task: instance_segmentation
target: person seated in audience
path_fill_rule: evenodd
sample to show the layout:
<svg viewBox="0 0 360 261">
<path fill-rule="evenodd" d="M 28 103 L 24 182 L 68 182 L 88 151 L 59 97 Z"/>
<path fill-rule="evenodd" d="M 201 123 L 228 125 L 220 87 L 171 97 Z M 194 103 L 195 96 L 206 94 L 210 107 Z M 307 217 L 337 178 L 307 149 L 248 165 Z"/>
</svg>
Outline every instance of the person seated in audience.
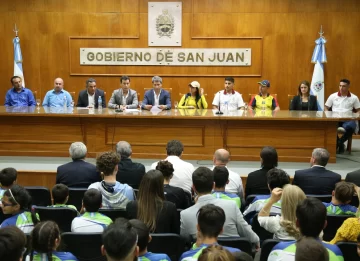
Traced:
<svg viewBox="0 0 360 261">
<path fill-rule="evenodd" d="M 192 81 L 188 86 L 189 86 L 189 93 L 185 94 L 181 99 L 178 106 L 179 109 L 207 109 L 208 105 L 204 94 L 204 89 L 200 87 L 200 83 L 196 81 Z"/>
<path fill-rule="evenodd" d="M 313 238 L 309 237 L 302 237 L 296 244 L 295 261 L 329 261 L 329 254 L 326 248 L 317 240 Z"/>
<path fill-rule="evenodd" d="M 191 194 L 188 192 L 186 192 L 181 188 L 169 185 L 171 178 L 172 180 L 174 170 L 173 166 L 171 162 L 164 160 L 166 161 L 159 161 L 156 167 L 156 170 L 159 170 L 162 174 L 164 178 L 164 189 L 165 199 L 175 204 L 177 209 L 184 209 L 188 208 L 191 204 Z"/>
<path fill-rule="evenodd" d="M 106 255 L 107 261 L 131 261 L 138 260 L 139 252 L 139 248 L 137 245 L 138 241 L 138 237 L 136 229 L 131 225 L 129 221 L 123 218 L 118 218 L 115 222 L 109 225 L 104 231 L 102 235 L 102 240 L 103 244 L 101 247 L 102 254 Z"/>
<path fill-rule="evenodd" d="M 334 172 L 326 169 L 325 167 L 327 164 L 330 157 L 329 153 L 326 149 L 322 148 L 317 148 L 313 150 L 312 155 L 310 162 L 311 168 L 300 170 L 295 171 L 294 179 L 292 184 L 297 186 L 301 188 L 304 192 L 306 194 L 330 195 L 334 189 L 336 183 L 341 181 L 341 175 Z"/>
<path fill-rule="evenodd" d="M 152 81 L 153 89 L 149 90 L 145 92 L 144 97 L 142 104 L 142 108 L 147 110 L 151 110 L 153 106 L 157 106 L 159 108 L 163 110 L 170 110 L 171 108 L 171 100 L 170 93 L 162 88 L 162 78 L 158 76 L 153 76 Z"/>
<path fill-rule="evenodd" d="M 241 200 L 238 195 L 226 192 L 225 190 L 225 186 L 229 183 L 229 172 L 227 168 L 223 166 L 216 166 L 213 170 L 215 186 L 215 188 L 212 193 L 212 195 L 216 198 L 227 200 L 231 200 L 235 202 L 238 208 L 242 207 L 241 206 Z"/>
<path fill-rule="evenodd" d="M 327 224 L 326 218 L 327 216 L 327 212 L 325 207 L 319 199 L 313 198 L 307 198 L 299 203 L 296 209 L 296 224 L 300 231 L 301 237 L 308 237 L 313 238 L 320 242 L 328 251 L 332 261 L 342 261 L 343 259 L 342 253 L 338 246 L 329 244 L 321 241 L 318 237 Z M 281 242 L 275 245 L 268 257 L 268 261 L 279 261 L 284 260 L 291 261 L 295 261 L 296 245 L 296 241 L 289 241 L 287 242 Z"/>
<path fill-rule="evenodd" d="M 244 212 L 243 215 L 248 217 L 250 219 L 264 207 L 264 205 L 268 203 L 271 197 L 271 195 L 272 191 L 276 188 L 282 188 L 286 185 L 290 183 L 290 178 L 289 176 L 284 170 L 276 168 L 273 168 L 268 171 L 267 175 L 267 179 L 268 187 L 270 191 L 270 195 L 257 195 L 252 202 Z M 276 202 L 271 206 L 270 213 L 274 213 L 279 214 L 281 213 L 281 198 L 280 200 Z"/>
<path fill-rule="evenodd" d="M 269 109 L 267 110 L 272 110 L 276 111 L 280 110 L 280 108 L 277 99 L 271 95 L 268 91 L 270 87 L 270 82 L 267 80 L 263 80 L 259 82 L 258 81 L 259 87 L 259 94 L 255 95 L 251 100 L 249 104 L 249 108 L 251 109 L 264 110 Z"/>
<path fill-rule="evenodd" d="M 243 252 L 236 252 L 231 254 L 234 256 L 235 260 L 236 261 L 252 261 L 254 260 L 253 257 L 248 254 L 249 253 Z"/>
<path fill-rule="evenodd" d="M 297 205 L 305 199 L 306 199 L 306 195 L 304 193 L 299 187 L 290 184 L 286 184 L 283 188 L 273 188 L 271 196 L 269 200 L 264 206 L 259 213 L 258 218 L 259 225 L 265 228 L 268 232 L 274 233 L 274 238 L 281 240 L 292 240 L 300 238 L 300 233 L 296 225 L 296 211 Z M 272 205 L 279 201 L 281 198 L 281 216 L 278 215 L 274 216 L 269 216 Z"/>
<path fill-rule="evenodd" d="M 148 227 L 141 221 L 137 219 L 131 219 L 133 220 L 129 220 L 129 222 L 134 229 L 136 230 L 138 237 L 137 245 L 139 249 L 139 252 L 138 261 L 171 261 L 171 260 L 168 255 L 161 253 L 156 253 L 148 252 L 147 249 L 148 243 L 150 243 L 152 239 L 151 235 L 150 235 Z"/>
<path fill-rule="evenodd" d="M 1 200 L 6 190 L 7 190 L 12 187 L 12 185 L 16 183 L 17 179 L 17 170 L 13 168 L 5 168 L 0 171 L 0 200 Z M 0 205 L 1 207 L 1 203 L 0 201 Z"/>
<path fill-rule="evenodd" d="M 339 91 L 330 95 L 327 100 L 324 107 L 324 111 L 329 111 L 330 109 L 334 112 L 360 112 L 360 103 L 358 97 L 354 94 L 349 92 L 350 85 L 350 81 L 347 79 L 341 79 L 339 85 Z M 344 153 L 345 149 L 344 143 L 351 137 L 354 132 L 356 128 L 356 123 L 353 119 L 352 121 L 338 122 L 338 133 L 344 134 L 340 138 L 337 135 L 337 151 L 340 153 Z"/>
<path fill-rule="evenodd" d="M 73 219 L 71 226 L 71 232 L 92 233 L 99 232 L 103 232 L 108 225 L 112 223 L 112 220 L 108 217 L 98 212 L 98 211 L 102 206 L 102 195 L 98 190 L 94 189 L 88 189 L 84 194 L 82 208 L 85 212 L 80 216 Z"/>
<path fill-rule="evenodd" d="M 209 246 L 203 249 L 200 255 L 197 260 L 200 261 L 235 261 L 235 258 L 233 254 L 225 248 L 223 246 L 217 245 L 209 245 Z M 240 253 L 245 253 L 243 252 L 237 252 Z"/>
<path fill-rule="evenodd" d="M 54 81 L 54 89 L 47 92 L 45 96 L 43 101 L 42 106 L 51 107 L 70 107 L 73 100 L 71 95 L 70 94 L 70 93 L 63 89 L 64 87 L 64 83 L 63 79 L 57 77 Z"/>
<path fill-rule="evenodd" d="M 213 100 L 212 104 L 214 109 L 222 111 L 226 110 L 233 111 L 240 109 L 243 110 L 245 109 L 245 104 L 243 100 L 242 95 L 238 92 L 234 90 L 235 83 L 234 85 L 235 81 L 233 77 L 225 77 L 224 86 L 224 90 L 222 90 L 216 93 Z"/>
<path fill-rule="evenodd" d="M 102 108 L 106 108 L 106 100 L 105 95 L 103 90 L 97 88 L 96 85 L 96 80 L 92 78 L 90 78 L 86 80 L 86 89 L 80 91 L 78 96 L 77 107 L 81 107 L 98 108 L 98 100 L 100 96 L 101 98 L 102 104 Z"/>
<path fill-rule="evenodd" d="M 196 217 L 199 210 L 202 206 L 209 204 L 213 204 L 222 208 L 227 216 L 223 228 L 222 236 L 227 237 L 246 237 L 251 242 L 258 246 L 259 242 L 259 237 L 252 231 L 251 227 L 243 218 L 243 216 L 236 204 L 236 203 L 230 200 L 224 200 L 215 198 L 210 194 L 214 188 L 214 176 L 213 171 L 205 167 L 199 167 L 194 172 L 192 176 L 193 184 L 193 188 L 197 196 L 194 205 L 187 209 L 181 211 L 181 221 L 180 234 L 186 238 L 190 235 L 194 240 L 197 234 Z"/>
<path fill-rule="evenodd" d="M 112 151 L 108 151 L 110 152 L 105 152 L 99 155 L 96 160 L 96 166 L 99 171 L 103 177 L 103 181 L 94 183 L 90 185 L 88 189 L 94 188 L 100 191 L 102 195 L 102 207 L 108 209 L 116 208 L 120 208 L 125 209 L 127 204 L 134 199 L 134 193 L 133 189 L 129 185 L 120 183 L 121 182 L 116 181 L 116 175 L 118 171 L 118 165 L 120 161 L 120 158 L 118 154 Z"/>
<path fill-rule="evenodd" d="M 9 261 L 21 261 L 23 256 L 23 252 L 26 245 L 26 237 L 24 233 L 18 228 L 14 226 L 8 226 L 10 227 L 1 228 L 0 231 L 0 260 Z"/>
<path fill-rule="evenodd" d="M 242 181 L 240 175 L 228 169 L 229 175 L 229 182 L 226 184 L 225 191 L 229 193 L 236 194 L 241 198 L 239 199 L 244 199 L 244 191 Z M 224 149 L 219 149 L 215 151 L 213 158 L 213 162 L 214 166 L 213 169 L 216 166 L 223 166 L 227 168 L 227 165 L 230 161 L 230 152 Z"/>
<path fill-rule="evenodd" d="M 299 86 L 298 89 L 298 95 L 294 96 L 294 97 L 291 102 L 290 106 L 290 110 L 305 111 L 317 111 L 318 109 L 316 96 L 310 94 L 310 83 L 307 81 L 302 81 Z"/>
<path fill-rule="evenodd" d="M 126 208 L 129 219 L 138 219 L 145 223 L 151 233 L 175 233 L 179 234 L 179 219 L 176 207 L 174 203 L 165 200 L 163 185 L 164 179 L 162 173 L 157 170 L 149 170 L 144 176 L 140 184 L 138 196 L 136 201 L 129 202 Z"/>
<path fill-rule="evenodd" d="M 66 205 L 67 201 L 68 203 L 69 195 L 69 190 L 67 186 L 63 184 L 56 184 L 52 189 L 52 201 L 53 205 L 48 207 L 66 207 L 71 208 L 77 211 L 77 208 L 73 205 Z"/>
<path fill-rule="evenodd" d="M 218 236 L 222 233 L 224 224 L 226 219 L 224 210 L 221 208 L 212 204 L 208 204 L 203 206 L 198 210 L 197 215 L 197 226 L 196 224 L 197 232 L 197 239 L 195 244 L 192 249 L 182 254 L 179 260 L 197 260 L 197 258 L 205 248 L 211 245 L 217 245 L 217 240 Z M 232 253 L 235 252 L 239 252 L 242 250 L 235 248 L 227 247 L 223 247 Z"/>
<path fill-rule="evenodd" d="M 47 260 L 70 261 L 76 261 L 78 260 L 72 253 L 68 252 L 60 252 L 56 251 L 60 244 L 61 238 L 60 230 L 58 226 L 55 222 L 51 221 L 45 221 L 37 224 L 31 234 L 31 251 L 29 257 L 28 255 L 26 260 L 34 261 L 37 260 Z"/>
<path fill-rule="evenodd" d="M 35 213 L 31 211 L 31 196 L 25 188 L 15 184 L 5 192 L 2 199 L 1 198 L 2 205 L 1 207 L 4 214 L 7 215 L 12 215 L 1 223 L 0 228 L 11 226 L 16 226 L 21 229 L 25 233 L 30 233 L 38 222 L 38 217 Z"/>
<path fill-rule="evenodd" d="M 87 148 L 85 144 L 81 142 L 75 142 L 70 145 L 69 152 L 72 162 L 67 163 L 58 167 L 57 170 L 56 180 L 56 184 L 60 183 L 65 185 L 69 187 L 82 187 L 86 188 L 93 183 L 101 180 L 100 174 L 97 171 L 95 165 L 92 164 L 85 161 L 86 156 L 87 152 Z"/>
<path fill-rule="evenodd" d="M 138 96 L 136 91 L 132 89 L 130 89 L 130 77 L 126 76 L 122 76 L 120 79 L 120 84 L 121 88 L 114 91 L 108 103 L 108 108 L 118 109 L 119 108 L 123 110 L 126 109 L 136 109 L 138 106 Z"/>
<path fill-rule="evenodd" d="M 354 184 L 348 182 L 344 182 L 343 181 L 336 183 L 335 188 L 335 189 L 332 193 L 332 199 L 330 203 L 327 203 L 323 202 L 327 209 L 327 213 L 329 214 L 346 215 L 353 215 L 357 212 L 357 208 L 356 207 L 349 204 L 350 203 L 355 192 L 354 185 Z"/>
<path fill-rule="evenodd" d="M 12 76 L 11 79 L 12 89 L 8 90 L 5 97 L 5 101 L 4 105 L 7 106 L 35 106 L 36 104 L 32 91 L 22 86 L 22 81 L 21 77 L 17 76 Z"/>
<path fill-rule="evenodd" d="M 255 195 L 262 194 L 269 195 L 269 189 L 267 181 L 267 174 L 269 170 L 278 166 L 278 155 L 276 149 L 270 146 L 266 146 L 262 148 L 260 153 L 261 163 L 261 169 L 255 171 L 248 174 L 245 190 L 246 197 L 250 195 Z"/>
<path fill-rule="evenodd" d="M 170 162 L 173 166 L 174 170 L 173 177 L 170 181 L 171 186 L 179 187 L 191 194 L 191 187 L 192 185 L 191 176 L 194 170 L 194 168 L 192 164 L 182 160 L 181 157 L 184 150 L 184 146 L 180 141 L 176 140 L 170 140 L 167 144 L 166 148 L 167 156 L 165 160 Z M 156 169 L 158 162 L 156 162 L 151 165 L 151 169 Z"/>
<path fill-rule="evenodd" d="M 144 165 L 140 163 L 133 162 L 131 159 L 132 151 L 131 145 L 125 141 L 119 141 L 116 146 L 116 151 L 118 155 L 119 155 L 121 159 L 118 165 L 118 171 L 116 177 L 117 181 L 124 184 L 128 184 L 134 189 L 138 189 L 142 178 L 145 174 L 146 170 Z"/>
<path fill-rule="evenodd" d="M 346 178 L 345 176 L 345 181 L 348 182 L 354 183 L 355 185 L 359 187 L 360 185 L 360 169 L 358 170 L 357 170 L 347 173 Z"/>
</svg>

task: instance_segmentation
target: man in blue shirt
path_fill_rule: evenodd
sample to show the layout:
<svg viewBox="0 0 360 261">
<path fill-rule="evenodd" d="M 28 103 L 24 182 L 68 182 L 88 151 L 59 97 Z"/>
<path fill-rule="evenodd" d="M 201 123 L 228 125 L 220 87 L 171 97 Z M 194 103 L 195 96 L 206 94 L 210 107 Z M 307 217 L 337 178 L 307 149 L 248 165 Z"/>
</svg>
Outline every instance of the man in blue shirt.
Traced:
<svg viewBox="0 0 360 261">
<path fill-rule="evenodd" d="M 47 92 L 44 99 L 42 106 L 55 107 L 63 107 L 66 103 L 66 107 L 70 107 L 72 102 L 72 98 L 68 91 L 66 91 L 62 88 L 64 88 L 64 84 L 63 79 L 57 77 L 54 81 L 54 89 Z"/>
<path fill-rule="evenodd" d="M 6 94 L 5 101 L 5 106 L 35 106 L 36 104 L 32 91 L 22 86 L 22 81 L 20 77 L 18 76 L 14 76 L 11 78 L 11 82 L 13 86 Z"/>
</svg>

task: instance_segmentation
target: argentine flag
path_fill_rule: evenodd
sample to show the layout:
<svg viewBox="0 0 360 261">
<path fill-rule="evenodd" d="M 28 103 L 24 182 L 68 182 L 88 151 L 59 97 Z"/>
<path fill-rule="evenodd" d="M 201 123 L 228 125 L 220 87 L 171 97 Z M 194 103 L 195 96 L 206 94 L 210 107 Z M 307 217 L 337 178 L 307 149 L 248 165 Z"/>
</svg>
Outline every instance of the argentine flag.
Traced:
<svg viewBox="0 0 360 261">
<path fill-rule="evenodd" d="M 315 63 L 314 68 L 311 84 L 311 88 L 310 93 L 317 96 L 318 110 L 323 112 L 324 108 L 324 101 L 325 103 L 324 96 L 324 68 L 323 63 L 326 63 L 327 61 L 325 49 L 325 45 L 326 41 L 322 36 L 315 41 L 316 44 L 311 61 L 313 63 Z"/>
<path fill-rule="evenodd" d="M 13 40 L 14 48 L 14 76 L 17 76 L 21 77 L 22 81 L 22 86 L 25 87 L 25 82 L 23 73 L 22 62 L 22 55 L 20 45 L 20 41 L 19 37 L 16 36 Z"/>
</svg>

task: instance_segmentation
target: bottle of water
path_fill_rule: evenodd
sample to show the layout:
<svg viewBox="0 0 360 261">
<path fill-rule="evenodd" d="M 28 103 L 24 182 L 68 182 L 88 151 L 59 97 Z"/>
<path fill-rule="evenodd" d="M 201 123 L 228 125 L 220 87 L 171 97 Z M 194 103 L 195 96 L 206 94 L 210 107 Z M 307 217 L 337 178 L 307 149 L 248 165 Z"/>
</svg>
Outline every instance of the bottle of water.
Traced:
<svg viewBox="0 0 360 261">
<path fill-rule="evenodd" d="M 102 98 L 99 94 L 98 101 L 98 110 L 102 110 Z"/>
<path fill-rule="evenodd" d="M 67 98 L 65 94 L 64 96 L 64 100 L 63 98 L 64 104 L 63 103 L 64 111 L 64 112 L 67 111 Z"/>
</svg>

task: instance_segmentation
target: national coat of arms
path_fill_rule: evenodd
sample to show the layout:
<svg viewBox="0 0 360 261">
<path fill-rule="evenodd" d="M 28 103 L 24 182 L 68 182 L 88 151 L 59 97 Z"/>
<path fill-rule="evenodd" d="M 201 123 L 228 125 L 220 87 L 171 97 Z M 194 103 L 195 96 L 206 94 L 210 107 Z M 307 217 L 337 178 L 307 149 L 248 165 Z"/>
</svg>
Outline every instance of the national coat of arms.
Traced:
<svg viewBox="0 0 360 261">
<path fill-rule="evenodd" d="M 167 9 L 163 9 L 165 10 L 162 10 L 162 14 L 157 17 L 156 20 L 156 27 L 157 33 L 159 37 L 168 37 L 170 38 L 174 31 L 174 17 L 170 14 L 169 13 Z"/>
</svg>

